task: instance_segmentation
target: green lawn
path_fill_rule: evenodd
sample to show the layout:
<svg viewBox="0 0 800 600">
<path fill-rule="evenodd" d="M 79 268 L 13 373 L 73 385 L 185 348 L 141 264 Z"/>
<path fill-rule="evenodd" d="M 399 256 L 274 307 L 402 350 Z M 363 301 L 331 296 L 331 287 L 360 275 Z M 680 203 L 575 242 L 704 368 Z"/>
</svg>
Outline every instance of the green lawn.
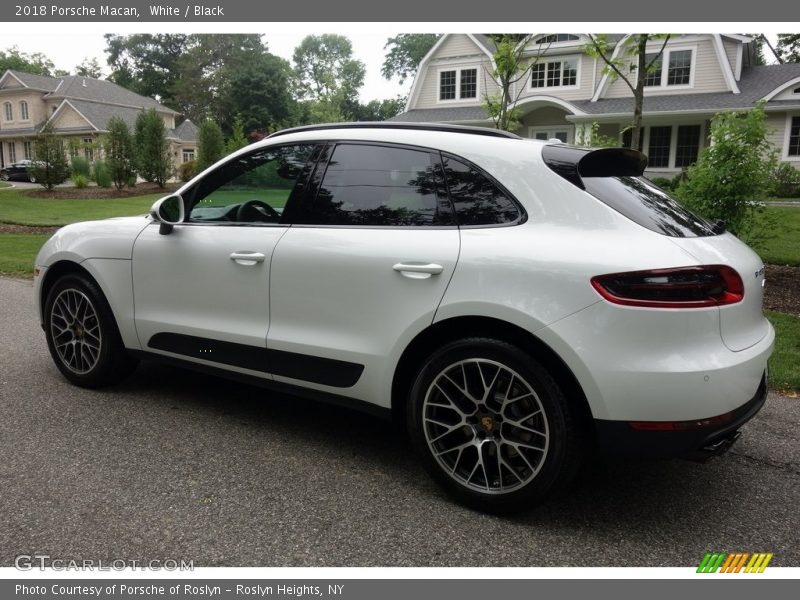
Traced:
<svg viewBox="0 0 800 600">
<path fill-rule="evenodd" d="M 50 237 L 49 234 L 0 234 L 0 274 L 6 274 L 31 276 L 33 268 L 33 263 L 37 253 L 46 240 Z"/>
<path fill-rule="evenodd" d="M 11 187 L 11 184 L 8 183 L 3 181 L 0 181 L 0 189 L 3 188 L 7 187 Z"/>
<path fill-rule="evenodd" d="M 800 207 L 767 207 L 767 213 L 776 217 L 778 226 L 774 232 L 775 237 L 766 241 L 756 249 L 762 259 L 769 264 L 792 265 L 800 265 Z"/>
<path fill-rule="evenodd" d="M 783 391 L 800 391 L 800 317 L 769 311 L 764 311 L 767 317 L 773 325 L 776 331 L 776 342 L 775 351 L 769 363 L 770 370 L 769 375 L 771 388 Z"/>
</svg>

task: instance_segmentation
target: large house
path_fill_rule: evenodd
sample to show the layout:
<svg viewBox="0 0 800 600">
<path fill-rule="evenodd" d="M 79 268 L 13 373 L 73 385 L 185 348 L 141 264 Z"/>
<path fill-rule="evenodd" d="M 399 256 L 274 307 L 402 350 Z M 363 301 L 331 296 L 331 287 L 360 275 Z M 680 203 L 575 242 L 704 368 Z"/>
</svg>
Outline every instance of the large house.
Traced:
<svg viewBox="0 0 800 600">
<path fill-rule="evenodd" d="M 100 157 L 101 150 L 98 141 L 107 128 L 109 120 L 115 116 L 122 118 L 132 130 L 138 115 L 144 110 L 153 108 L 163 118 L 175 165 L 194 159 L 197 140 L 197 127 L 187 120 L 175 127 L 175 118 L 178 113 L 150 98 L 142 96 L 108 81 L 79 76 L 47 77 L 8 69 L 0 78 L 0 166 L 32 158 L 36 135 L 47 122 L 52 123 L 56 134 L 63 136 L 66 147 L 72 156 L 82 156 L 91 161 Z"/>
<path fill-rule="evenodd" d="M 800 169 L 800 64 L 755 66 L 753 38 L 741 35 L 711 34 L 687 34 L 670 37 L 656 71 L 646 74 L 642 149 L 649 157 L 649 175 L 673 175 L 694 162 L 700 149 L 708 144 L 709 121 L 717 112 L 750 108 L 760 100 L 765 100 L 771 142 L 780 150 L 780 158 Z M 625 142 L 632 119 L 634 105 L 632 93 L 623 80 L 605 75 L 603 59 L 589 57 L 583 50 L 590 38 L 582 34 L 541 34 L 532 36 L 526 51 L 533 63 L 516 90 L 521 117 L 520 136 L 541 139 L 557 138 L 569 143 L 586 138 L 587 129 L 597 122 L 598 133 Z M 484 98 L 498 92 L 491 74 L 494 45 L 491 38 L 482 34 L 449 34 L 442 36 L 420 64 L 405 110 L 394 121 L 451 123 L 492 126 L 483 107 Z M 627 36 L 608 35 L 616 56 L 622 49 Z M 664 42 L 655 40 L 647 50 L 656 54 Z"/>
</svg>

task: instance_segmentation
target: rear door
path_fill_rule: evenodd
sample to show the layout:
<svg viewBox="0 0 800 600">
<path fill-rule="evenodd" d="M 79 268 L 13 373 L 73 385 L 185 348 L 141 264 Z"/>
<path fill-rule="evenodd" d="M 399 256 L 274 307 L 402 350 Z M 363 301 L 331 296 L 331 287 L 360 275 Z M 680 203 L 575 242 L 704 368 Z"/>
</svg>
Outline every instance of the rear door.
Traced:
<svg viewBox="0 0 800 600">
<path fill-rule="evenodd" d="M 328 145 L 311 179 L 309 200 L 289 217 L 292 225 L 279 242 L 273 255 L 270 290 L 271 316 L 268 344 L 270 351 L 286 357 L 285 368 L 273 371 L 275 379 L 335 391 L 346 387 L 348 396 L 375 401 L 389 399 L 380 393 L 385 382 L 391 380 L 392 355 L 431 323 L 456 265 L 459 251 L 459 232 L 453 220 L 452 209 L 442 188 L 440 156 L 423 149 L 377 144 L 347 142 Z"/>
</svg>

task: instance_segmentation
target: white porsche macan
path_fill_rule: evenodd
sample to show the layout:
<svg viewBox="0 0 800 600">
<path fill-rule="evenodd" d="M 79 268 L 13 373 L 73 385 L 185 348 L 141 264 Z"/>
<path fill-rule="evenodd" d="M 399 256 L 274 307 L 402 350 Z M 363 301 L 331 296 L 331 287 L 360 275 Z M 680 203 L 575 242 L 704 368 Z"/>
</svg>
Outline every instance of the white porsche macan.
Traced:
<svg viewBox="0 0 800 600">
<path fill-rule="evenodd" d="M 644 455 L 708 457 L 722 452 L 738 438 L 740 426 L 759 411 L 767 395 L 767 365 L 775 333 L 762 314 L 764 271 L 761 259 L 729 232 L 691 214 L 643 176 L 647 158 L 629 149 L 589 149 L 529 140 L 494 130 L 453 126 L 365 123 L 288 129 L 232 154 L 154 205 L 151 215 L 72 224 L 57 231 L 36 258 L 35 285 L 40 316 L 54 362 L 68 380 L 85 388 L 112 384 L 131 374 L 140 358 L 157 359 L 402 419 L 428 471 L 457 500 L 484 510 L 503 511 L 529 506 L 571 478 L 587 448 Z"/>
</svg>

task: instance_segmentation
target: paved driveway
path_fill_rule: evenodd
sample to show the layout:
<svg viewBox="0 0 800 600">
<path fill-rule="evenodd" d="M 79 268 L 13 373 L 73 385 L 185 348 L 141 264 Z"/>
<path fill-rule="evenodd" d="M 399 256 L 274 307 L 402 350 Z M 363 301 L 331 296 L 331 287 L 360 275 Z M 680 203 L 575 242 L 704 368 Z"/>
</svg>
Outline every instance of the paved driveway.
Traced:
<svg viewBox="0 0 800 600">
<path fill-rule="evenodd" d="M 742 441 L 726 456 L 704 465 L 680 461 L 652 463 L 592 463 L 568 494 L 526 514 L 501 519 L 458 507 L 445 499 L 410 455 L 406 443 L 389 425 L 363 415 L 167 367 L 144 364 L 126 384 L 106 391 L 85 391 L 66 384 L 52 364 L 34 315 L 31 283 L 0 278 L 0 566 L 9 566 L 17 554 L 43 553 L 62 559 L 194 559 L 196 566 L 408 566 L 604 566 L 695 566 L 706 551 L 774 551 L 773 565 L 800 566 L 798 515 L 800 488 L 800 401 L 772 395 L 758 418 L 746 426 Z"/>
</svg>

